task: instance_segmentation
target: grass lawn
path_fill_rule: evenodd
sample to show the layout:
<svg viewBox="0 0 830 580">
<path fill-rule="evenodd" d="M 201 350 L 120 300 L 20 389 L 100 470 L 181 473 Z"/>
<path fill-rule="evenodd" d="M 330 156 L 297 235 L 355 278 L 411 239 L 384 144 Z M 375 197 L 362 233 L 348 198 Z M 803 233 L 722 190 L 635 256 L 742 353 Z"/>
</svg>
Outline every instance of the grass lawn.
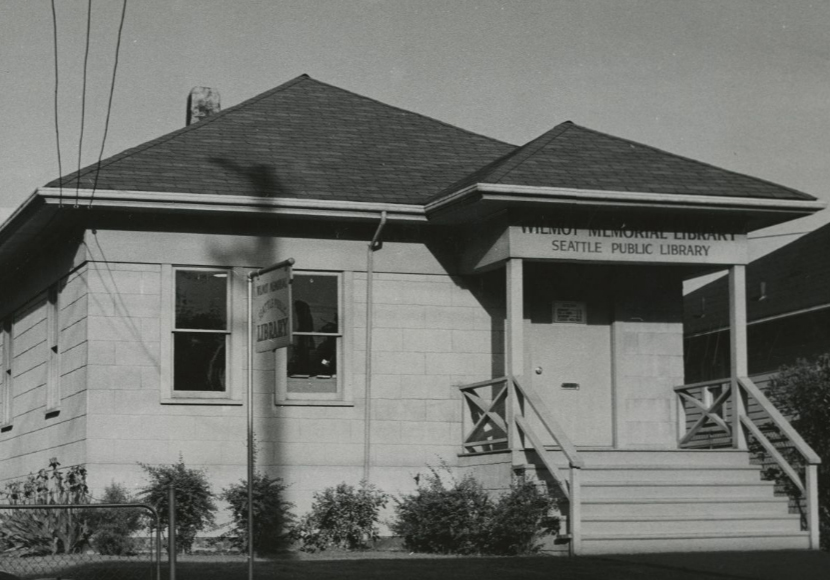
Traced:
<svg viewBox="0 0 830 580">
<path fill-rule="evenodd" d="M 541 556 L 505 558 L 414 555 L 403 552 L 332 552 L 319 554 L 291 554 L 277 560 L 256 560 L 254 577 L 258 580 L 364 580 L 368 579 L 415 580 L 447 579 L 454 580 L 519 580 L 539 578 L 561 580 L 746 580 L 750 579 L 775 580 L 787 576 L 801 580 L 823 580 L 830 577 L 830 554 L 818 552 L 704 553 L 644 555 L 613 557 L 582 557 L 576 558 Z M 7 567 L 8 571 L 25 578 L 64 578 L 78 580 L 153 580 L 147 562 L 128 562 L 91 557 L 78 566 L 58 568 L 55 561 L 38 562 L 39 558 L 28 558 L 26 570 Z M 226 556 L 182 556 L 178 561 L 177 580 L 247 580 L 247 563 L 244 557 Z M 168 567 L 166 561 L 162 565 L 162 580 L 168 579 Z M 0 557 L 0 571 L 11 562 Z"/>
</svg>

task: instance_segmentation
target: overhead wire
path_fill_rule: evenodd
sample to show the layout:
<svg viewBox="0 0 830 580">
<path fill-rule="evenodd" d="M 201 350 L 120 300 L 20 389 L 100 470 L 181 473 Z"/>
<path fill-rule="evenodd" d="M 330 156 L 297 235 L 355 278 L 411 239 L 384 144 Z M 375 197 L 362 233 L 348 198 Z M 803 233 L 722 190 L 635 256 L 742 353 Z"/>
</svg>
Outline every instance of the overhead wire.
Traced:
<svg viewBox="0 0 830 580">
<path fill-rule="evenodd" d="M 78 208 L 81 172 L 82 150 L 84 133 L 85 117 L 86 88 L 91 26 L 91 16 L 92 0 L 88 0 L 87 21 L 85 51 L 83 73 L 82 95 L 81 104 L 81 117 L 79 141 L 78 156 L 78 168 L 76 178 L 76 192 L 74 208 Z"/>
<path fill-rule="evenodd" d="M 123 0 L 120 22 L 117 37 L 116 48 L 113 67 L 111 84 L 101 147 L 97 162 L 93 185 L 88 207 L 91 208 L 97 186 L 101 163 L 104 152 L 110 119 L 117 71 L 119 58 L 120 47 L 125 19 L 127 4 L 127 0 Z"/>
<path fill-rule="evenodd" d="M 59 95 L 59 78 L 58 53 L 57 20 L 55 4 L 55 0 L 51 0 L 51 5 L 53 25 L 54 55 L 55 80 L 54 97 L 54 113 L 56 138 L 57 158 L 59 173 L 58 185 L 59 187 L 59 207 L 62 208 L 62 178 L 63 174 L 62 167 L 60 142 L 58 109 Z"/>
</svg>

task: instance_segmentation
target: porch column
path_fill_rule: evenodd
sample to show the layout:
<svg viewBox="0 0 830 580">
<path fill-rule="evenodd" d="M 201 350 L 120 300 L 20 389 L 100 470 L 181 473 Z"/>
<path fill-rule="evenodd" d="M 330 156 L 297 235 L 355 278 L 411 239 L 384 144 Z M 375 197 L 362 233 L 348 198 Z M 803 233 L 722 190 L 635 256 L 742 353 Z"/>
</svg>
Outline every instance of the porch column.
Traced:
<svg viewBox="0 0 830 580">
<path fill-rule="evenodd" d="M 524 370 L 523 289 L 523 259 L 511 258 L 506 263 L 506 295 L 507 300 L 506 325 L 505 372 L 508 377 L 522 375 Z M 522 447 L 519 440 L 518 431 L 515 426 L 514 414 L 518 412 L 514 383 L 509 379 L 508 384 L 508 396 L 506 408 L 509 444 L 510 448 L 514 453 Z"/>
<path fill-rule="evenodd" d="M 747 349 L 747 331 L 745 265 L 733 265 L 729 271 L 730 323 L 731 381 L 733 411 L 732 416 L 732 438 L 733 448 L 746 450 L 747 446 L 746 437 L 739 418 L 745 414 L 745 404 L 741 389 L 738 383 L 738 377 L 748 375 Z"/>
</svg>

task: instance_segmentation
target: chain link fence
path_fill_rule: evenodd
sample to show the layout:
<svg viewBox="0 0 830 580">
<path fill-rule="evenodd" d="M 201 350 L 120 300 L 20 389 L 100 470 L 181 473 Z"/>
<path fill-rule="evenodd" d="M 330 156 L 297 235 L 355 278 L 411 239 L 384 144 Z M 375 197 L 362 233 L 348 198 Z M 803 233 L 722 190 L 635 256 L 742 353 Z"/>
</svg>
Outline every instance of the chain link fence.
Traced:
<svg viewBox="0 0 830 580">
<path fill-rule="evenodd" d="M 0 505 L 0 571 L 20 579 L 111 580 L 161 580 L 161 543 L 158 513 L 153 507 L 145 504 L 87 504 L 53 505 Z"/>
</svg>

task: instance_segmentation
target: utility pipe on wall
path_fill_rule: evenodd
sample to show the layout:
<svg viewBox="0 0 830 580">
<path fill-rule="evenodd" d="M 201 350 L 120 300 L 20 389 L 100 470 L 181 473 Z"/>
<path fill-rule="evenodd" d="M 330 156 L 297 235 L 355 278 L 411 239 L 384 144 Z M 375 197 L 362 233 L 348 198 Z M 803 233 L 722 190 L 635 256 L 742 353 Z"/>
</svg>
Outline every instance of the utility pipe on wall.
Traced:
<svg viewBox="0 0 830 580">
<path fill-rule="evenodd" d="M 374 269 L 373 256 L 375 251 L 381 247 L 380 236 L 387 220 L 387 211 L 382 211 L 380 222 L 367 250 L 366 313 L 366 346 L 365 379 L 364 426 L 364 456 L 363 479 L 368 482 L 370 477 L 371 453 L 371 403 L 372 369 L 371 361 L 372 357 L 373 283 L 373 273 Z"/>
</svg>

